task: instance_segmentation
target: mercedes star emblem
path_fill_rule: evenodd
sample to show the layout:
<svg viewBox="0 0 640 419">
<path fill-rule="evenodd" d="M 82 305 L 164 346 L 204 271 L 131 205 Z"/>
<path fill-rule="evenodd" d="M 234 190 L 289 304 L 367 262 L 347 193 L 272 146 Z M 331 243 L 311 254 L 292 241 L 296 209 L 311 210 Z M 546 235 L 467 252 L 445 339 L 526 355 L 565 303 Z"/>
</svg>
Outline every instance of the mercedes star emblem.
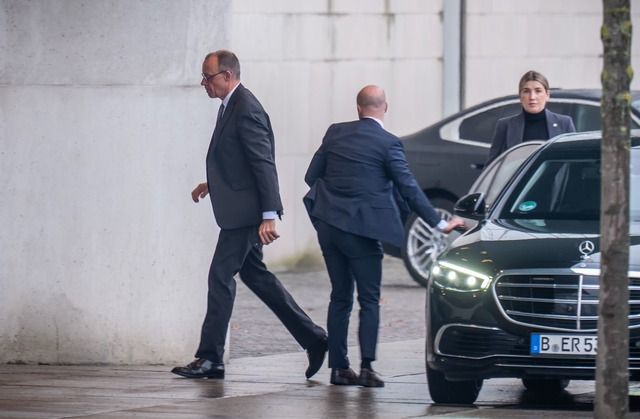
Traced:
<svg viewBox="0 0 640 419">
<path fill-rule="evenodd" d="M 579 246 L 578 248 L 581 253 L 583 258 L 588 258 L 590 254 L 594 251 L 595 247 L 594 243 L 590 241 L 586 240 L 588 241 L 583 241 Z"/>
</svg>

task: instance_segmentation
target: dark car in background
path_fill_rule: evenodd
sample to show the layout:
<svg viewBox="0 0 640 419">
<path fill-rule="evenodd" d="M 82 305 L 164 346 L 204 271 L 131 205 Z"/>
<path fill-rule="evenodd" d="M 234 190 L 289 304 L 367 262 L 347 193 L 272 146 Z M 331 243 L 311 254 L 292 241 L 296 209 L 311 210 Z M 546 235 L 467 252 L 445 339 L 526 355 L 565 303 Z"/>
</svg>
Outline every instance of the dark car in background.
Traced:
<svg viewBox="0 0 640 419">
<path fill-rule="evenodd" d="M 571 379 L 594 380 L 600 279 L 600 136 L 600 132 L 563 134 L 523 152 L 514 151 L 514 168 L 506 180 L 488 173 L 487 183 L 474 185 L 477 191 L 460 199 L 455 206 L 456 215 L 477 221 L 477 225 L 454 241 L 433 263 L 427 289 L 426 320 L 426 370 L 430 396 L 437 403 L 469 404 L 475 402 L 485 379 L 504 377 L 520 378 L 529 391 L 550 394 L 562 391 Z M 632 133 L 630 169 L 629 330 L 629 374 L 632 381 L 640 380 L 640 130 Z M 512 158 L 502 155 L 503 163 L 508 163 Z"/>
<path fill-rule="evenodd" d="M 484 102 L 446 118 L 420 131 L 402 138 L 408 163 L 420 186 L 445 219 L 450 218 L 454 203 L 467 192 L 484 168 L 495 126 L 498 119 L 519 113 L 522 108 L 517 95 L 509 95 Z M 422 285 L 426 285 L 429 271 L 433 259 L 446 248 L 450 240 L 432 229 L 413 213 L 405 224 L 406 242 L 402 249 L 384 248 L 388 254 L 402 257 L 413 279 Z M 571 116 L 578 132 L 600 130 L 600 90 L 572 89 L 552 89 L 546 108 L 554 112 Z M 632 128 L 640 128 L 640 91 L 632 91 Z"/>
</svg>

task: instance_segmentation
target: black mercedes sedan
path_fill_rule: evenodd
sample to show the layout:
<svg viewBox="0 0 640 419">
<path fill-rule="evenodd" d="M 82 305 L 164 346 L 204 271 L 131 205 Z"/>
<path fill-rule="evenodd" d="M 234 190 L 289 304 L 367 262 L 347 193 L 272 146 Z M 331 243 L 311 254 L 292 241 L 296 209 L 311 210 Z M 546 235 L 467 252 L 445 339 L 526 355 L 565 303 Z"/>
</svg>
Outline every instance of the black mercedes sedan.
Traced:
<svg viewBox="0 0 640 419">
<path fill-rule="evenodd" d="M 477 220 L 477 225 L 454 241 L 433 263 L 427 289 L 426 322 L 426 370 L 430 396 L 436 403 L 474 403 L 485 379 L 500 377 L 521 378 L 525 387 L 531 391 L 558 392 L 563 390 L 571 379 L 592 380 L 595 376 L 600 265 L 600 132 L 561 135 L 539 146 L 515 172 L 489 206 L 482 191 L 462 197 L 456 204 L 453 212 L 463 217 Z M 634 131 L 631 146 L 629 306 L 629 371 L 631 381 L 640 380 L 640 131 Z"/>
<path fill-rule="evenodd" d="M 415 133 L 402 138 L 408 163 L 420 186 L 445 219 L 449 219 L 455 202 L 462 196 L 468 193 L 470 187 L 483 171 L 497 119 L 517 114 L 522 108 L 517 95 L 509 95 L 490 100 L 463 110 Z M 396 249 L 386 246 L 384 251 L 390 255 L 402 257 L 412 278 L 421 285 L 426 285 L 431 259 L 442 251 L 443 238 L 418 217 L 412 215 L 405 224 L 406 242 L 402 249 Z M 572 116 L 577 132 L 599 130 L 601 125 L 600 112 L 601 89 L 552 89 L 547 108 L 554 112 Z M 632 128 L 640 128 L 640 91 L 632 91 Z"/>
</svg>

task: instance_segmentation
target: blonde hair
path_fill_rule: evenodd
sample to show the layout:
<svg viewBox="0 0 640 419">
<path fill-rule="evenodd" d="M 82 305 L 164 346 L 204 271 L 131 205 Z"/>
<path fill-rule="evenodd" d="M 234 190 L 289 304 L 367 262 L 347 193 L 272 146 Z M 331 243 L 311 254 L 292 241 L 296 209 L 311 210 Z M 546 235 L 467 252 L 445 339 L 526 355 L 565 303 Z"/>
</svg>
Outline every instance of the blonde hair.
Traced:
<svg viewBox="0 0 640 419">
<path fill-rule="evenodd" d="M 542 74 L 534 70 L 530 70 L 525 73 L 520 80 L 519 85 L 518 93 L 521 92 L 525 83 L 530 81 L 534 81 L 538 82 L 542 84 L 546 91 L 549 91 L 549 84 L 547 78 Z"/>
</svg>

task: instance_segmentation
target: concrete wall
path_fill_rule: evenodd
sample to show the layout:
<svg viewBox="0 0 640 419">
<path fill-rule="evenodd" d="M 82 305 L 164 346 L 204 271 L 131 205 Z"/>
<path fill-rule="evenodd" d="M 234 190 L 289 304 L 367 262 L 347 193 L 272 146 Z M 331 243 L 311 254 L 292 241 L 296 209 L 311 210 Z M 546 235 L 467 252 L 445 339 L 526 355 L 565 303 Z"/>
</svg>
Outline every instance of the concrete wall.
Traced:
<svg viewBox="0 0 640 419">
<path fill-rule="evenodd" d="M 602 23 L 602 0 L 533 0 L 523 1 L 501 0 L 467 0 L 467 9 L 466 106 L 472 105 L 495 96 L 517 93 L 518 80 L 527 70 L 535 69 L 546 75 L 552 87 L 567 88 L 601 88 L 600 78 L 603 48 L 600 38 L 600 30 Z M 632 21 L 634 28 L 632 46 L 632 65 L 637 73 L 640 69 L 640 3 L 632 1 Z M 640 89 L 640 78 L 636 77 L 632 83 L 632 89 Z"/>
<path fill-rule="evenodd" d="M 83 0 L 0 0 L 0 179 L 4 180 L 0 195 L 0 362 L 95 363 L 168 363 L 188 361 L 195 350 L 205 309 L 206 275 L 218 231 L 207 202 L 196 205 L 190 202 L 189 191 L 204 178 L 204 159 L 219 101 L 210 100 L 199 85 L 202 59 L 208 51 L 231 47 L 241 59 L 243 81 L 263 102 L 274 124 L 285 219 L 278 227 L 283 238 L 266 249 L 266 260 L 278 270 L 319 260 L 315 236 L 300 201 L 306 190 L 302 179 L 309 160 L 330 122 L 355 119 L 355 95 L 363 85 L 373 83 L 385 86 L 390 104 L 386 128 L 402 136 L 438 120 L 442 115 L 443 68 L 443 0 Z M 546 73 L 554 87 L 598 87 L 602 48 L 599 38 L 601 0 L 529 0 L 467 0 L 465 105 L 514 91 L 521 74 L 532 67 Z M 640 26 L 639 10 L 634 10 L 634 25 Z"/>
<path fill-rule="evenodd" d="M 162 362 L 192 355 L 205 304 L 204 297 L 185 303 L 206 290 L 206 274 L 215 241 L 215 231 L 210 206 L 194 207 L 189 192 L 204 177 L 204 155 L 217 105 L 207 98 L 199 84 L 203 53 L 229 44 L 232 2 L 224 0 L 162 1 L 48 1 L 2 0 L 0 10 L 0 176 L 3 184 L 0 190 L 0 284 L 0 362 L 121 363 Z"/>
<path fill-rule="evenodd" d="M 404 127 L 408 132 L 422 126 L 424 118 L 437 121 L 441 114 L 442 46 L 441 1 L 419 1 L 351 0 L 277 1 L 246 0 L 233 2 L 233 24 L 231 30 L 231 47 L 238 55 L 243 65 L 242 80 L 260 99 L 270 114 L 275 129 L 277 157 L 285 217 L 279 228 L 283 238 L 272 248 L 266 248 L 266 258 L 276 267 L 320 262 L 316 236 L 302 205 L 302 198 L 308 189 L 303 180 L 308 164 L 330 123 L 357 119 L 355 97 L 360 88 L 367 84 L 378 84 L 385 87 L 390 105 L 386 121 L 388 127 Z M 428 100 L 415 92 L 430 92 Z"/>
</svg>

